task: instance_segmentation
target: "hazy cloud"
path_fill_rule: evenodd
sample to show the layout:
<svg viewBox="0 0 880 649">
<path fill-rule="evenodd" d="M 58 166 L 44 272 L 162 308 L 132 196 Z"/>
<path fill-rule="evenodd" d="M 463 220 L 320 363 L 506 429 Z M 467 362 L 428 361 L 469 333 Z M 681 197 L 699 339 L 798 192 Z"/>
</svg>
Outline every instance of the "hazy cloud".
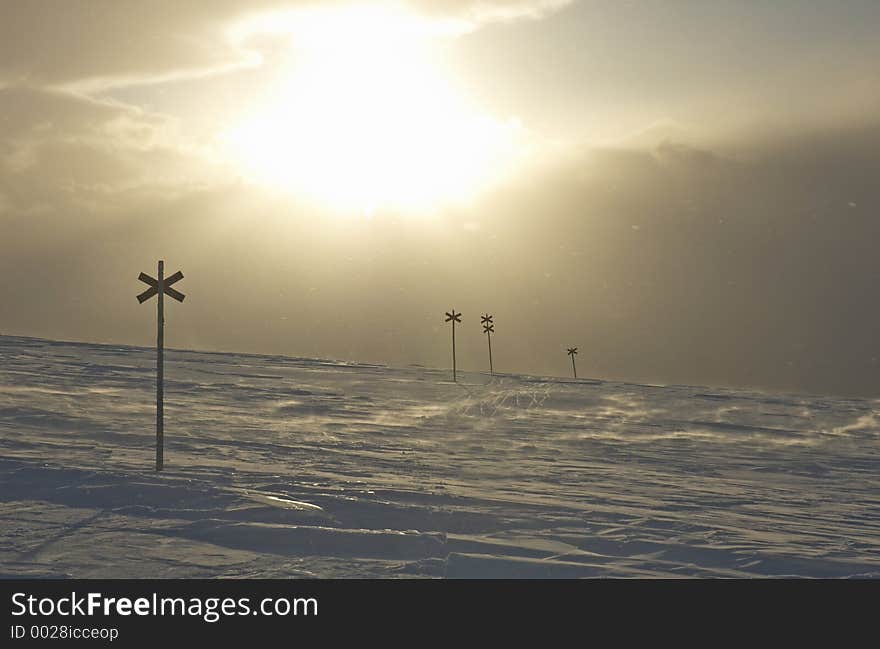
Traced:
<svg viewBox="0 0 880 649">
<path fill-rule="evenodd" d="M 130 106 L 59 91 L 43 90 L 21 86 L 10 86 L 0 89 L 0 106 L 4 107 L 0 121 L 0 189 L 5 195 L 6 213 L 27 214 L 40 207 L 82 204 L 102 211 L 115 204 L 113 194 L 152 187 L 158 192 L 179 191 L 210 176 L 212 171 L 197 151 L 188 148 L 186 138 L 179 133 L 174 119 Z"/>
<path fill-rule="evenodd" d="M 521 19 L 538 19 L 572 4 L 574 0 L 414 0 L 409 5 L 430 15 L 437 15 L 462 20 L 474 27 L 482 23 L 496 21 L 505 21 Z"/>
<path fill-rule="evenodd" d="M 770 144 L 744 143 L 736 150 L 711 150 L 669 140 L 651 149 L 585 150 L 489 197 L 474 208 L 447 213 L 440 222 L 425 223 L 379 214 L 372 220 L 339 221 L 296 203 L 235 185 L 220 185 L 162 199 L 131 200 L 102 212 L 71 204 L 12 221 L 0 246 L 1 270 L 9 280 L 0 290 L 0 301 L 18 307 L 4 316 L 4 332 L 127 342 L 149 341 L 150 325 L 132 298 L 134 276 L 161 256 L 185 269 L 191 299 L 172 315 L 169 345 L 348 358 L 373 362 L 447 364 L 448 348 L 441 315 L 454 305 L 474 328 L 477 312 L 494 311 L 498 325 L 496 360 L 503 371 L 566 374 L 565 345 L 580 345 L 579 368 L 585 376 L 664 382 L 718 384 L 853 394 L 872 393 L 878 376 L 880 306 L 875 297 L 880 274 L 878 206 L 880 202 L 880 126 L 785 139 Z M 459 360 L 464 368 L 482 368 L 483 339 L 462 333 Z"/>
<path fill-rule="evenodd" d="M 250 2 L 231 0 L 176 2 L 168 0 L 37 0 L 31 2 L 4 0 L 3 21 L 0 25 L 0 81 L 38 85 L 86 81 L 158 78 L 194 71 L 204 72 L 228 66 L 240 65 L 248 61 L 247 55 L 222 38 L 222 27 L 225 21 L 247 10 L 276 6 L 278 2 Z"/>
<path fill-rule="evenodd" d="M 838 45 L 865 26 L 834 26 L 840 41 L 824 40 L 815 61 L 788 61 L 774 48 L 788 14 L 782 11 L 769 39 L 753 31 L 722 39 L 731 20 L 716 5 L 693 14 L 652 2 L 652 20 L 623 21 L 616 8 L 588 27 L 560 19 L 543 41 L 527 31 L 566 6 L 566 2 L 413 2 L 411 6 L 433 19 L 457 21 L 467 29 L 486 22 L 519 19 L 514 36 L 497 29 L 486 42 L 468 38 L 475 87 L 486 87 L 508 114 L 533 101 L 576 117 L 605 100 L 599 122 L 637 105 L 629 122 L 649 125 L 612 147 L 583 146 L 565 130 L 561 147 L 540 166 L 468 207 L 450 209 L 434 222 L 379 212 L 373 220 L 340 221 L 303 204 L 237 182 L 184 123 L 183 113 L 220 120 L 219 103 L 257 89 L 252 79 L 234 78 L 226 88 L 171 84 L 97 93 L 112 86 L 203 75 L 251 64 L 265 41 L 237 41 L 226 29 L 249 13 L 302 7 L 304 2 L 87 0 L 0 2 L 4 19 L 0 26 L 0 260 L 3 333 L 140 343 L 150 340 L 152 323 L 134 301 L 135 277 L 161 257 L 187 274 L 187 305 L 169 314 L 169 345 L 347 358 L 375 362 L 445 365 L 449 357 L 441 313 L 455 306 L 472 325 L 478 312 L 494 310 L 498 324 L 497 361 L 500 370 L 568 374 L 565 345 L 579 345 L 582 374 L 624 379 L 739 385 L 855 394 L 876 393 L 878 378 L 880 194 L 880 125 L 875 118 L 880 86 L 861 49 Z M 482 368 L 483 338 L 467 334 L 460 341 L 463 367 Z M 664 56 L 627 45 L 657 31 L 660 19 L 671 22 L 657 39 Z M 680 108 L 708 97 L 723 105 L 731 77 L 732 110 Z M 802 24 L 803 33 L 815 34 L 825 13 Z M 790 69 L 797 83 L 783 83 Z"/>
<path fill-rule="evenodd" d="M 312 0 L 139 0 L 34 0 L 27 2 L 1 0 L 3 20 L 0 24 L 0 84 L 58 85 L 75 83 L 82 88 L 94 88 L 209 74 L 259 64 L 259 54 L 236 40 L 228 29 L 234 22 L 261 13 L 311 7 L 357 4 L 343 1 L 319 2 Z M 537 17 L 567 4 L 567 0 L 514 0 L 509 2 L 390 2 L 385 4 L 406 6 L 437 16 L 465 21 L 472 26 L 488 20 L 506 20 L 522 17 Z"/>
</svg>

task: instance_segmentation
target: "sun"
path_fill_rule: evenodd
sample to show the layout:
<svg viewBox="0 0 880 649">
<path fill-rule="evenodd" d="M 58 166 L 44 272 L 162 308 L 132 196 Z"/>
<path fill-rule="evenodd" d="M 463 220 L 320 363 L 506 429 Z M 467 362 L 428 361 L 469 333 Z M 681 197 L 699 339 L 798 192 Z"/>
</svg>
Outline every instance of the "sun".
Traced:
<svg viewBox="0 0 880 649">
<path fill-rule="evenodd" d="M 471 199 L 511 170 L 521 152 L 521 127 L 517 120 L 499 121 L 477 107 L 459 92 L 437 55 L 449 35 L 444 27 L 388 7 L 366 6 L 292 13 L 282 24 L 292 33 L 292 62 L 271 97 L 225 134 L 226 148 L 251 179 L 300 195 L 337 210 L 368 214 L 379 209 L 420 212 Z"/>
</svg>

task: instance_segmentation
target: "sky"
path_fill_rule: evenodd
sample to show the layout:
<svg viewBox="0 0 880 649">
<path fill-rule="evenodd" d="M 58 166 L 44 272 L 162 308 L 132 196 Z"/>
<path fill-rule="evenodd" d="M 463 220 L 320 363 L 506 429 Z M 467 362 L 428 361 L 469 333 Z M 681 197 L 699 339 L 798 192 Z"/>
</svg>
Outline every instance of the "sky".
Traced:
<svg viewBox="0 0 880 649">
<path fill-rule="evenodd" d="M 155 338 L 155 306 L 136 302 L 141 270 L 154 275 L 158 258 L 186 276 L 178 285 L 187 301 L 166 306 L 166 346 L 439 367 L 451 367 L 447 310 L 464 312 L 457 338 L 459 368 L 481 372 L 489 364 L 478 315 L 494 313 L 493 357 L 497 371 L 565 376 L 571 371 L 566 347 L 579 346 L 578 376 L 643 382 L 701 384 L 815 393 L 876 396 L 880 390 L 880 38 L 880 4 L 873 1 L 526 0 L 375 2 L 252 0 L 0 0 L 0 334 L 148 346 Z"/>
</svg>

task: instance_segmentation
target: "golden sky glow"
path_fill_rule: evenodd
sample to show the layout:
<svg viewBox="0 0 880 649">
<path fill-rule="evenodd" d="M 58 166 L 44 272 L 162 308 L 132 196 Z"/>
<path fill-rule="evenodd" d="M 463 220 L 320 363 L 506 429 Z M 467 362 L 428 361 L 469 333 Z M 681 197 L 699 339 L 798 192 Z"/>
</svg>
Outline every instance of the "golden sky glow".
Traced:
<svg viewBox="0 0 880 649">
<path fill-rule="evenodd" d="M 249 23 L 253 30 L 267 23 L 277 30 L 284 25 L 295 37 L 288 61 L 264 103 L 247 111 L 247 116 L 223 135 L 228 151 L 252 178 L 281 190 L 301 194 L 335 210 L 371 214 L 380 206 L 404 212 L 424 212 L 450 202 L 464 202 L 507 173 L 523 153 L 522 131 L 516 120 L 501 121 L 483 112 L 458 90 L 439 59 L 437 40 L 446 36 L 409 12 L 381 7 L 356 6 L 311 11 Z"/>
</svg>

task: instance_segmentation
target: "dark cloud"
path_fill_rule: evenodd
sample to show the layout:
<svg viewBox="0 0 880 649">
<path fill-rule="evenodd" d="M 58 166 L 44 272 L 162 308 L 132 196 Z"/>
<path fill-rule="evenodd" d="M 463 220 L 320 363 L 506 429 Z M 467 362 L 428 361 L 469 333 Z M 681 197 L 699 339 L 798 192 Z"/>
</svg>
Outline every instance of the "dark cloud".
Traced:
<svg viewBox="0 0 880 649">
<path fill-rule="evenodd" d="M 667 142 L 652 151 L 597 151 L 546 178 L 535 179 L 534 190 L 520 190 L 492 208 L 505 214 L 506 223 L 517 232 L 509 237 L 508 264 L 519 259 L 517 277 L 532 277 L 532 293 L 551 314 L 566 313 L 562 323 L 543 322 L 541 335 L 584 345 L 585 360 L 597 374 L 662 381 L 701 382 L 831 392 L 877 394 L 880 348 L 875 333 L 880 322 L 880 306 L 871 294 L 880 279 L 880 259 L 875 250 L 880 230 L 880 190 L 874 180 L 880 176 L 880 125 L 865 129 L 817 134 L 746 147 L 725 154 Z M 539 328 L 536 321 L 534 344 L 538 344 Z"/>
</svg>

